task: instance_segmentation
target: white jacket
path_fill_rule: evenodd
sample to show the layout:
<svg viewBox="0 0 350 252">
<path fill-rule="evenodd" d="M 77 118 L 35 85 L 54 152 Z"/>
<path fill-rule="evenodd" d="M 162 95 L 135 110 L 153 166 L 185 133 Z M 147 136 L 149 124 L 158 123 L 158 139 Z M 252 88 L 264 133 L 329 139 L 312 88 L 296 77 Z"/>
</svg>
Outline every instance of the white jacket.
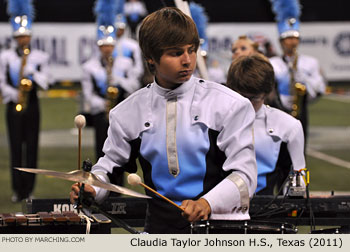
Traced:
<svg viewBox="0 0 350 252">
<path fill-rule="evenodd" d="M 258 171 L 258 181 L 257 192 L 266 187 L 266 175 L 274 171 L 275 170 L 282 142 L 285 142 L 292 161 L 293 168 L 295 171 L 305 168 L 304 143 L 304 136 L 302 126 L 299 120 L 296 119 L 290 115 L 278 109 L 264 105 L 257 111 L 254 126 L 254 131 L 255 147 Z"/>
<path fill-rule="evenodd" d="M 19 74 L 22 62 L 22 58 L 15 49 L 10 49 L 3 51 L 0 55 L 0 87 L 3 99 L 3 103 L 7 103 L 12 102 L 16 103 L 18 100 L 18 82 Z M 48 69 L 49 55 L 45 52 L 33 48 L 28 56 L 26 64 L 24 68 L 23 73 L 24 77 L 32 76 L 32 80 L 36 82 L 40 87 L 47 90 L 51 81 Z"/>
<path fill-rule="evenodd" d="M 255 192 L 257 175 L 252 129 L 255 113 L 250 102 L 235 92 L 222 85 L 193 77 L 174 90 L 168 90 L 161 87 L 154 82 L 146 87 L 134 93 L 110 112 L 108 136 L 103 149 L 105 156 L 99 159 L 91 171 L 108 183 L 107 173 L 130 162 L 131 154 L 135 152 L 139 152 L 145 183 L 155 188 L 158 192 L 179 204 L 186 199 L 191 199 L 201 196 L 209 202 L 212 211 L 210 219 L 249 219 L 248 207 L 250 199 Z M 107 194 L 103 189 L 95 188 L 97 193 L 96 200 L 101 201 Z"/>
</svg>

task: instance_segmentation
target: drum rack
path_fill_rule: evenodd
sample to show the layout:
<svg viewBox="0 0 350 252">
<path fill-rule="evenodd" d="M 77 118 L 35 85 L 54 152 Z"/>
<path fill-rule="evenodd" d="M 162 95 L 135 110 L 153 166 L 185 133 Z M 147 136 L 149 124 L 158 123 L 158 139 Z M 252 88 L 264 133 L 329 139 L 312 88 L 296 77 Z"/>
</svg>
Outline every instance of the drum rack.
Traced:
<svg viewBox="0 0 350 252">
<path fill-rule="evenodd" d="M 281 196 L 273 197 L 275 196 L 256 196 L 251 200 L 250 207 L 250 214 L 252 219 L 265 219 L 279 221 L 284 221 L 298 226 L 301 225 L 309 225 L 311 224 L 319 226 L 346 226 L 350 227 L 350 196 L 341 196 L 319 197 L 305 199 L 307 198 L 293 198 Z"/>
</svg>

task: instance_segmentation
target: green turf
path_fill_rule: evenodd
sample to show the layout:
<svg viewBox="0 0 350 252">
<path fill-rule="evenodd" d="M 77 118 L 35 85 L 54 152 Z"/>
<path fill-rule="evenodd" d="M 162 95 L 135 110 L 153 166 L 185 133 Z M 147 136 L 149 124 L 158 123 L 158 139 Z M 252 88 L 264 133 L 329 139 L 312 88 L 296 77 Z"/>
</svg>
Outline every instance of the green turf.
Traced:
<svg viewBox="0 0 350 252">
<path fill-rule="evenodd" d="M 336 157 L 345 161 L 346 161 L 350 162 L 350 149 L 342 149 L 330 150 L 324 149 L 326 150 L 322 150 L 322 152 L 328 155 Z"/>
<path fill-rule="evenodd" d="M 40 148 L 39 168 L 58 171 L 67 172 L 77 169 L 77 148 Z M 0 179 L 0 191 L 2 192 L 0 195 L 0 213 L 7 212 L 15 212 L 22 211 L 22 207 L 20 203 L 15 204 L 10 201 L 11 193 L 10 177 L 8 159 L 8 150 L 5 148 L 0 148 L 0 170 L 1 174 Z M 34 196 L 38 198 L 69 198 L 70 187 L 73 182 L 53 178 L 41 175 L 36 175 L 36 183 L 34 192 Z M 93 148 L 82 148 L 82 159 L 85 159 L 94 155 Z"/>
<path fill-rule="evenodd" d="M 307 160 L 307 167 L 310 172 L 310 187 L 309 187 L 311 191 L 333 191 L 331 190 L 338 191 L 350 191 L 350 187 L 349 183 L 350 179 L 350 169 L 348 169 L 330 164 L 324 161 L 308 156 L 306 162 Z"/>
<path fill-rule="evenodd" d="M 309 105 L 310 124 L 311 128 L 313 126 L 350 126 L 350 103 L 346 103 L 338 101 L 331 100 L 324 98 L 322 98 L 317 101 Z"/>
<path fill-rule="evenodd" d="M 74 128 L 74 118 L 78 113 L 78 103 L 77 99 L 73 98 L 40 98 L 41 126 L 41 130 L 64 129 Z M 0 135 L 6 133 L 5 116 L 5 112 L 6 106 L 0 103 Z"/>
<path fill-rule="evenodd" d="M 78 103 L 76 99 L 70 98 L 41 98 L 41 127 L 43 130 L 60 129 L 68 129 L 74 127 L 74 118 L 78 113 Z"/>
</svg>

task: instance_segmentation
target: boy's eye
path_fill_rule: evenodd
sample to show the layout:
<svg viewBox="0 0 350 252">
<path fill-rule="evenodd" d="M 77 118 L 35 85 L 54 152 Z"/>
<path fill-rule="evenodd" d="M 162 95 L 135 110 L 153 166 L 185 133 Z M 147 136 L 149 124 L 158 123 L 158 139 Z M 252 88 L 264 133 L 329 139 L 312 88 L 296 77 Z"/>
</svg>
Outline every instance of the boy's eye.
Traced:
<svg viewBox="0 0 350 252">
<path fill-rule="evenodd" d="M 243 51 L 245 51 L 247 48 L 244 46 L 242 46 L 241 49 Z"/>
<path fill-rule="evenodd" d="M 193 48 L 189 48 L 188 52 L 190 53 L 194 53 L 195 51 L 195 49 Z"/>
<path fill-rule="evenodd" d="M 235 53 L 237 50 L 237 48 L 233 48 L 232 51 L 232 53 Z"/>
<path fill-rule="evenodd" d="M 181 51 L 171 51 L 168 53 L 172 56 L 181 56 L 183 52 Z"/>
</svg>

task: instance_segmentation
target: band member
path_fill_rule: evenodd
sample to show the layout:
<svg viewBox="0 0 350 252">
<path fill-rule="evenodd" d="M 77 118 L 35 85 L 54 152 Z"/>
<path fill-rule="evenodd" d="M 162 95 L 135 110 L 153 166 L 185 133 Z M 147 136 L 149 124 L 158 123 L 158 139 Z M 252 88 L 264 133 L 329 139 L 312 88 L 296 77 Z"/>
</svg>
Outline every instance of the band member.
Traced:
<svg viewBox="0 0 350 252">
<path fill-rule="evenodd" d="M 108 118 L 109 111 L 126 96 L 133 92 L 139 88 L 138 81 L 134 73 L 133 62 L 131 58 L 113 55 L 116 42 L 116 30 L 114 26 L 115 18 L 115 11 L 116 5 L 114 0 L 99 0 L 95 7 L 95 11 L 97 18 L 97 45 L 99 49 L 99 55 L 93 57 L 83 64 L 82 69 L 83 69 L 82 88 L 84 99 L 89 105 L 92 118 L 92 123 L 95 130 L 95 151 L 97 160 L 104 155 L 102 150 L 104 142 L 107 137 L 107 130 L 109 125 Z"/>
<path fill-rule="evenodd" d="M 33 9 L 32 0 L 10 0 L 8 3 L 8 12 L 13 30 L 13 36 L 17 44 L 16 48 L 3 51 L 0 56 L 0 85 L 3 101 L 6 105 L 6 112 L 7 128 L 9 139 L 11 162 L 10 160 L 13 194 L 12 201 L 17 202 L 32 197 L 35 181 L 35 175 L 28 173 L 18 171 L 13 167 L 24 167 L 37 168 L 39 128 L 40 113 L 39 110 L 39 100 L 37 94 L 38 88 L 47 89 L 49 84 L 48 65 L 49 56 L 44 52 L 31 48 L 30 44 L 32 33 Z"/>
<path fill-rule="evenodd" d="M 218 60 L 210 59 L 210 55 L 208 55 L 209 47 L 207 32 L 208 21 L 209 19 L 207 14 L 203 6 L 197 3 L 191 2 L 189 5 L 189 7 L 192 18 L 196 25 L 200 39 L 200 51 L 197 53 L 200 53 L 204 60 L 204 63 L 206 67 L 206 73 L 203 74 L 200 70 L 194 75 L 199 76 L 211 81 L 223 84 L 226 80 L 225 72 L 223 70 L 220 66 Z M 197 64 L 198 69 L 200 64 Z"/>
<path fill-rule="evenodd" d="M 237 40 L 233 43 L 232 44 L 232 50 L 231 48 L 232 56 L 232 61 L 236 59 L 241 56 L 248 56 L 258 52 L 258 47 L 259 47 L 258 43 L 257 43 L 253 41 L 245 35 L 241 35 L 243 36 L 239 36 Z"/>
<path fill-rule="evenodd" d="M 129 69 L 129 74 L 133 76 L 134 79 L 138 80 L 139 89 L 141 86 L 141 79 L 144 73 L 144 62 L 142 57 L 141 50 L 137 41 L 131 38 L 126 36 L 125 31 L 126 27 L 126 23 L 125 18 L 123 13 L 117 13 L 115 25 L 116 29 L 116 41 L 115 48 L 113 54 L 115 58 L 120 56 L 130 58 L 133 64 L 130 70 Z"/>
<path fill-rule="evenodd" d="M 147 10 L 145 4 L 143 0 L 128 0 L 125 4 L 125 14 L 127 18 L 127 21 L 130 27 L 131 31 L 131 35 L 134 39 L 136 36 L 136 31 L 138 26 L 142 20 L 147 14 Z M 125 2 L 125 0 L 116 0 L 120 2 Z"/>
<path fill-rule="evenodd" d="M 108 182 L 107 174 L 122 167 L 135 171 L 137 157 L 141 165 L 145 184 L 172 200 L 183 208 L 183 213 L 174 206 L 156 196 L 149 200 L 145 223 L 145 231 L 149 233 L 190 233 L 190 222 L 205 219 L 227 219 L 236 220 L 249 219 L 249 200 L 255 191 L 257 174 L 252 132 L 255 113 L 249 101 L 223 85 L 191 76 L 196 66 L 197 50 L 199 46 L 199 39 L 196 27 L 191 18 L 176 8 L 166 7 L 147 16 L 142 22 L 139 33 L 139 43 L 144 56 L 155 77 L 154 82 L 136 92 L 114 108 L 110 114 L 110 126 L 104 148 L 105 155 L 92 167 L 92 172 L 104 181 Z M 107 193 L 103 188 L 85 186 L 85 190 L 91 193 L 98 202 L 104 199 Z M 79 186 L 74 184 L 70 195 L 72 202 L 78 198 Z M 150 196 L 155 196 L 147 191 Z"/>
<path fill-rule="evenodd" d="M 283 56 L 276 56 L 269 59 L 274 69 L 277 86 L 277 98 L 279 99 L 282 109 L 297 118 L 301 120 L 306 141 L 308 126 L 308 110 L 307 106 L 309 101 L 316 98 L 325 93 L 326 83 L 324 78 L 321 73 L 318 61 L 313 57 L 297 53 L 300 39 L 299 26 L 300 6 L 298 0 L 271 0 L 278 24 L 278 28 L 280 43 L 283 52 Z"/>
<path fill-rule="evenodd" d="M 274 194 L 275 188 L 280 189 L 289 172 L 293 169 L 299 171 L 305 168 L 304 147 L 304 139 L 302 127 L 300 121 L 288 114 L 278 109 L 265 105 L 264 102 L 265 97 L 270 94 L 274 86 L 274 71 L 268 59 L 262 55 L 257 53 L 250 56 L 242 56 L 234 60 L 229 69 L 227 83 L 228 86 L 250 100 L 256 112 L 254 127 L 254 136 L 256 156 L 258 172 L 258 178 L 256 194 Z M 287 150 L 289 161 L 287 164 L 285 160 L 281 164 L 278 160 L 286 158 L 281 156 L 285 151 L 280 150 Z"/>
</svg>

